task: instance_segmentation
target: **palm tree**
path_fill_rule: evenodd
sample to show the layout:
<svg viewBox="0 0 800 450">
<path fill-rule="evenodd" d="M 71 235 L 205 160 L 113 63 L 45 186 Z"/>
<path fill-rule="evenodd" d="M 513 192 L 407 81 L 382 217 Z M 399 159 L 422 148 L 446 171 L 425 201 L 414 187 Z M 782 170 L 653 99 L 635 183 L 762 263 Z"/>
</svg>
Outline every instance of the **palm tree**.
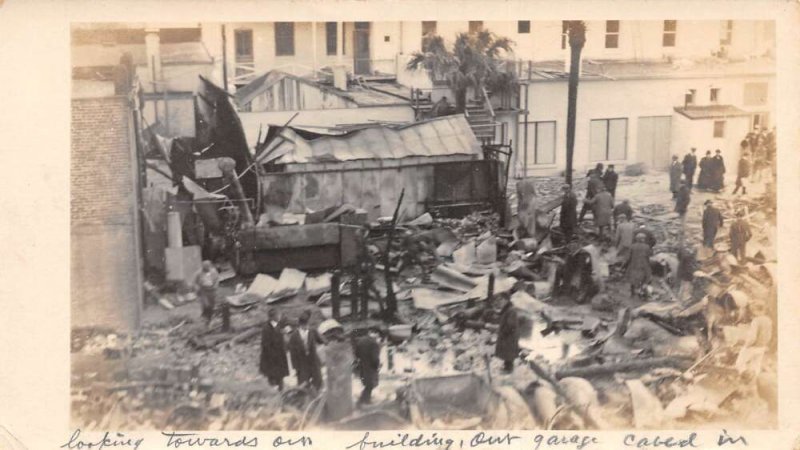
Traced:
<svg viewBox="0 0 800 450">
<path fill-rule="evenodd" d="M 464 112 L 466 108 L 466 98 L 468 89 L 473 88 L 478 93 L 488 80 L 497 81 L 496 75 L 501 72 L 502 61 L 500 58 L 504 52 L 510 52 L 514 42 L 504 37 L 499 37 L 487 30 L 474 33 L 458 33 L 451 50 L 446 48 L 443 38 L 437 35 L 426 36 L 422 52 L 414 52 L 406 67 L 410 70 L 423 68 L 429 71 L 435 80 L 445 80 L 455 96 L 457 112 Z"/>
<path fill-rule="evenodd" d="M 581 52 L 586 40 L 586 24 L 582 21 L 568 21 L 568 34 L 570 50 L 570 67 L 568 85 L 568 98 L 567 133 L 566 139 L 567 145 L 567 152 L 565 182 L 570 185 L 572 184 L 573 158 L 574 152 L 575 132 L 577 108 L 577 94 L 580 72 L 580 58 Z"/>
</svg>

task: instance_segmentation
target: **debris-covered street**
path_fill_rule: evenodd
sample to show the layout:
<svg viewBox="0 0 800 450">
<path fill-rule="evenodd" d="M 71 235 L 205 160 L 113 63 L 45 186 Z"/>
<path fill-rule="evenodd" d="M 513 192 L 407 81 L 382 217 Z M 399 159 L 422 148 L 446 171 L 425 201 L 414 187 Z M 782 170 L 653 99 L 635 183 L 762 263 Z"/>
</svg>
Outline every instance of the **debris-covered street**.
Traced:
<svg viewBox="0 0 800 450">
<path fill-rule="evenodd" d="M 398 309 L 393 326 L 380 320 L 386 291 L 384 267 L 377 262 L 386 246 L 386 227 L 374 223 L 365 239 L 370 261 L 359 276 L 372 284 L 358 294 L 352 273 L 340 273 L 339 321 L 348 335 L 373 326 L 381 330 L 380 379 L 371 402 L 333 424 L 325 421 L 325 396 L 297 386 L 294 374 L 287 376 L 283 393 L 275 390 L 259 372 L 260 332 L 269 308 L 280 310 L 286 327 L 296 327 L 301 311 L 311 311 L 312 328 L 333 317 L 330 272 L 308 273 L 286 269 L 279 277 L 233 277 L 222 281 L 218 296 L 230 302 L 230 329 L 224 330 L 221 316 L 205 326 L 195 294 L 160 291 L 152 285 L 142 331 L 130 336 L 100 331 L 73 335 L 73 405 L 83 426 L 92 428 L 291 429 L 332 426 L 339 429 L 448 428 L 546 428 L 713 427 L 733 422 L 760 428 L 774 425 L 776 400 L 775 319 L 775 204 L 766 191 L 752 190 L 746 197 L 694 191 L 683 232 L 669 192 L 666 173 L 652 174 L 620 177 L 617 198 L 630 200 L 636 224 L 646 226 L 654 235 L 653 277 L 643 298 L 632 296 L 612 246 L 598 239 L 590 216 L 581 224 L 576 240 L 566 246 L 556 227 L 537 240 L 500 227 L 496 214 L 476 212 L 462 219 L 401 218 L 389 259 Z M 701 219 L 704 200 L 712 199 L 728 219 L 737 208 L 746 208 L 753 231 L 748 261 L 742 265 L 728 253 L 728 223 L 716 239 L 714 251 L 699 251 L 690 295 L 679 299 L 677 251 L 683 235 L 686 243 L 701 249 Z M 521 325 L 520 354 L 511 373 L 504 373 L 502 361 L 494 357 L 499 317 L 493 299 L 508 297 L 518 312 Z M 536 179 L 534 192 L 539 206 L 560 196 L 561 179 Z M 565 261 L 580 254 L 588 255 L 588 277 L 564 275 Z M 363 292 L 369 297 L 367 318 L 350 307 L 360 308 Z M 352 402 L 358 398 L 359 376 L 352 374 Z M 323 362 L 329 349 L 324 345 L 318 347 Z"/>
</svg>

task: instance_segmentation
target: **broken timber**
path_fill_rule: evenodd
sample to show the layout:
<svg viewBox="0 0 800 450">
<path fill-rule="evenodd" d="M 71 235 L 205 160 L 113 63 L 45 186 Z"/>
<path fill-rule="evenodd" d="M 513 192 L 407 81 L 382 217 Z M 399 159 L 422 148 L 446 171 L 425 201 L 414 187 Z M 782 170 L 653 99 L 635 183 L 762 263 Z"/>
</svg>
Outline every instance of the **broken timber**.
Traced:
<svg viewBox="0 0 800 450">
<path fill-rule="evenodd" d="M 604 364 L 582 367 L 565 368 L 557 371 L 555 375 L 557 379 L 569 377 L 577 377 L 588 378 L 598 376 L 609 375 L 621 372 L 640 370 L 647 370 L 659 367 L 669 367 L 684 370 L 691 366 L 693 359 L 689 357 L 670 356 L 668 357 L 657 357 L 617 363 Z"/>
</svg>

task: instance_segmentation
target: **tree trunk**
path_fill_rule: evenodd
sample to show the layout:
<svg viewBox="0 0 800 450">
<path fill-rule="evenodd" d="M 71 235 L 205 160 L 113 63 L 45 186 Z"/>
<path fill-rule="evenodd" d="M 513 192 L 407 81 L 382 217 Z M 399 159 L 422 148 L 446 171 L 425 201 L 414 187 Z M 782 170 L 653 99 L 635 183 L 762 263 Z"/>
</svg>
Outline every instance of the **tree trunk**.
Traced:
<svg viewBox="0 0 800 450">
<path fill-rule="evenodd" d="M 454 89 L 455 100 L 456 106 L 456 113 L 464 113 L 466 109 L 466 105 L 467 89 L 465 88 L 461 88 L 459 89 Z"/>
<path fill-rule="evenodd" d="M 577 108 L 577 94 L 580 72 L 580 57 L 585 39 L 576 39 L 570 36 L 570 68 L 568 84 L 568 102 L 567 125 L 567 137 L 566 135 L 567 147 L 565 181 L 567 184 L 572 185 L 573 162 Z M 582 33 L 570 29 L 570 33 Z"/>
</svg>

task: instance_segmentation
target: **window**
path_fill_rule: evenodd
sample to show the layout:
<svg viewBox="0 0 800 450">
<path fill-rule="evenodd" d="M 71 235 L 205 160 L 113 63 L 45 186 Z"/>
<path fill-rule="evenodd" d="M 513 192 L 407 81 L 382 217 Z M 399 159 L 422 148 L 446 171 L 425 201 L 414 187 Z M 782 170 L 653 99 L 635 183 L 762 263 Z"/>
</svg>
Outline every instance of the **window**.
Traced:
<svg viewBox="0 0 800 450">
<path fill-rule="evenodd" d="M 619 39 L 620 21 L 616 20 L 610 20 L 606 22 L 605 48 L 609 49 L 614 48 L 618 48 L 619 44 Z"/>
<path fill-rule="evenodd" d="M 477 33 L 483 30 L 483 21 L 469 21 L 469 33 Z"/>
<path fill-rule="evenodd" d="M 526 157 L 528 165 L 532 165 L 555 164 L 555 153 L 556 121 L 545 121 L 543 122 L 528 122 L 524 124 L 528 130 Z"/>
<path fill-rule="evenodd" d="M 529 34 L 530 32 L 530 21 L 518 21 L 518 34 Z"/>
<path fill-rule="evenodd" d="M 567 47 L 569 31 L 569 22 L 567 21 L 562 21 L 562 26 L 561 45 L 561 49 L 566 49 Z"/>
<path fill-rule="evenodd" d="M 750 106 L 763 105 L 767 103 L 768 83 L 745 83 L 744 88 L 744 95 L 743 102 L 745 106 Z"/>
<path fill-rule="evenodd" d="M 722 22 L 721 27 L 720 41 L 720 45 L 731 45 L 732 41 L 733 21 L 731 20 L 727 20 Z"/>
<path fill-rule="evenodd" d="M 253 34 L 251 29 L 239 29 L 234 31 L 235 51 L 235 57 L 237 62 L 253 62 Z"/>
<path fill-rule="evenodd" d="M 592 161 L 617 161 L 626 159 L 627 135 L 627 118 L 615 118 L 613 119 L 602 119 L 592 120 L 590 124 L 590 157 Z"/>
<path fill-rule="evenodd" d="M 720 89 L 718 88 L 711 88 L 710 91 L 709 101 L 713 104 L 717 104 L 719 101 L 719 97 Z"/>
<path fill-rule="evenodd" d="M 685 95 L 685 100 L 684 102 L 685 106 L 691 106 L 695 104 L 696 89 L 688 89 Z"/>
<path fill-rule="evenodd" d="M 723 120 L 724 121 L 714 121 L 713 126 L 713 137 L 716 138 L 724 138 L 725 136 L 725 123 L 727 123 Z"/>
<path fill-rule="evenodd" d="M 675 47 L 676 43 L 677 21 L 675 20 L 664 20 L 663 28 L 662 47 Z"/>
<path fill-rule="evenodd" d="M 422 52 L 427 51 L 427 42 L 430 37 L 436 35 L 437 29 L 437 21 L 422 21 Z"/>
<path fill-rule="evenodd" d="M 338 31 L 338 27 L 336 22 L 325 22 L 326 36 L 326 55 L 337 55 Z"/>
<path fill-rule="evenodd" d="M 290 22 L 275 22 L 275 46 L 276 56 L 293 56 L 295 52 L 294 43 L 294 23 Z"/>
</svg>

